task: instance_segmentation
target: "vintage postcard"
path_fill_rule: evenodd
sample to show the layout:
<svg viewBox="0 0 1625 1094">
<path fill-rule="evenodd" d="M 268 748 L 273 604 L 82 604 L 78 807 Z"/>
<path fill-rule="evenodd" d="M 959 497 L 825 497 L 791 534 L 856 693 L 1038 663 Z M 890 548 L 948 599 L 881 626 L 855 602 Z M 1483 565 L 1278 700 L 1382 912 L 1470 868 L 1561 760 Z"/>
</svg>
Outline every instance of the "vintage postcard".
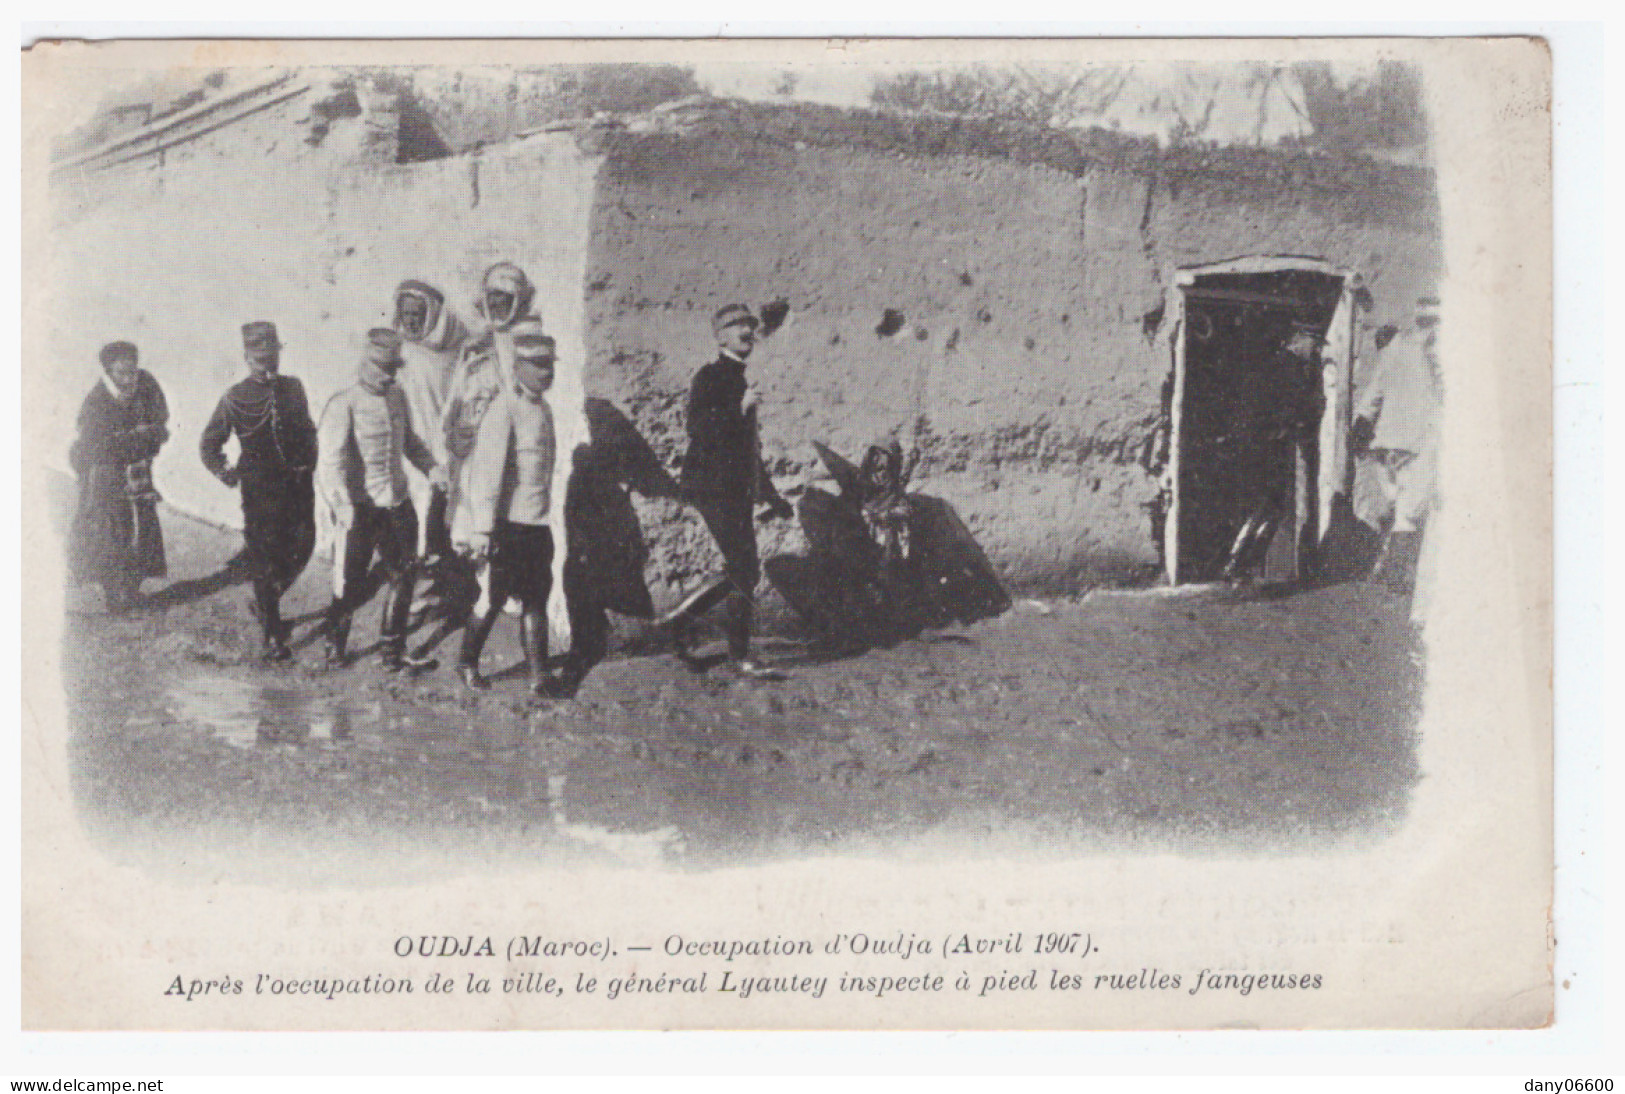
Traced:
<svg viewBox="0 0 1625 1094">
<path fill-rule="evenodd" d="M 24 56 L 22 995 L 25 1028 L 90 1030 L 1510 1028 L 1551 1020 L 1551 66 L 1544 42 L 1504 39 L 41 42 Z"/>
</svg>

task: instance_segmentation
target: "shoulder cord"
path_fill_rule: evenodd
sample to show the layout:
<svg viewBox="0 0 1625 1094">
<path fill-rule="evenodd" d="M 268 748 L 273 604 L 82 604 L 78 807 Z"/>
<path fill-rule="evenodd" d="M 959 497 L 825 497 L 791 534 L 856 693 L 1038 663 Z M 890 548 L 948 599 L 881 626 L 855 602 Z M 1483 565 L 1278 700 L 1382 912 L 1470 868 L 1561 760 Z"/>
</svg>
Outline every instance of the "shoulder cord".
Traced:
<svg viewBox="0 0 1625 1094">
<path fill-rule="evenodd" d="M 227 400 L 233 423 L 241 439 L 245 439 L 256 434 L 269 423 L 272 443 L 284 465 L 288 462 L 280 440 L 277 392 L 274 381 L 267 388 L 266 395 L 254 402 L 228 391 Z"/>
</svg>

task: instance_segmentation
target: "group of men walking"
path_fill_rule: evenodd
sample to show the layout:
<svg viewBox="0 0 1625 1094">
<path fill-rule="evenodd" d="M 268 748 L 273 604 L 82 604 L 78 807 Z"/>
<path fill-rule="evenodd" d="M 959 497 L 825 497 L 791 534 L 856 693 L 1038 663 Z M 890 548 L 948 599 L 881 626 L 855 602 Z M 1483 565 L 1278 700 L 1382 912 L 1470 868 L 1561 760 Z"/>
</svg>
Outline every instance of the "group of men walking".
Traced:
<svg viewBox="0 0 1625 1094">
<path fill-rule="evenodd" d="M 485 271 L 472 325 L 462 322 L 437 288 L 416 279 L 399 283 L 392 326 L 368 330 L 356 375 L 313 419 L 301 381 L 280 372 L 282 343 L 272 322 L 251 322 L 241 328 L 248 376 L 224 392 L 201 435 L 204 467 L 241 495 L 246 567 L 265 660 L 292 658 L 280 603 L 314 553 L 319 515 L 327 520 L 334 546 L 333 591 L 321 627 L 329 666 L 346 665 L 352 617 L 382 586 L 380 657 L 391 671 L 427 671 L 437 663 L 407 646 L 418 578 L 429 579 L 444 630 L 463 628 L 456 673 L 471 690 L 490 686 L 479 667 L 484 646 L 510 599 L 518 604 L 520 640 L 531 687 L 539 696 L 570 692 L 606 651 L 609 609 L 653 616 L 640 568 L 647 552 L 641 536 L 621 487 L 592 472 L 619 462 L 589 448 L 577 458 L 564 516 L 576 526 L 562 568 L 573 642 L 560 674 L 549 674 L 546 607 L 552 591 L 555 430 L 550 402 L 557 351 L 535 306 L 533 286 L 521 268 L 502 261 Z M 755 521 L 793 515 L 761 461 L 755 396 L 745 375 L 762 323 L 747 306 L 731 303 L 711 318 L 719 356 L 696 371 L 686 406 L 687 449 L 678 487 L 659 466 L 634 489 L 668 491 L 696 508 L 721 553 L 722 569 L 665 616 L 678 655 L 693 666 L 692 626 L 702 614 L 721 608 L 729 660 L 745 676 L 770 676 L 751 659 L 752 606 L 760 572 Z M 82 482 L 71 559 L 80 577 L 102 582 L 112 610 L 129 606 L 142 579 L 167 573 L 150 464 L 170 434 L 164 393 L 127 341 L 102 348 L 103 381 L 84 401 L 72 460 Z M 1391 525 L 1378 575 L 1408 586 L 1414 579 L 1421 528 L 1431 499 L 1439 386 L 1435 349 L 1436 301 L 1425 300 L 1415 328 L 1386 348 L 1355 412 L 1352 449 L 1371 455 L 1384 475 L 1378 512 L 1359 514 L 1375 526 Z M 1277 396 L 1311 357 L 1295 332 L 1277 371 L 1262 375 Z M 1261 518 L 1245 525 L 1231 561 L 1256 565 L 1269 524 Z M 1309 418 L 1251 431 L 1264 443 L 1281 444 L 1310 429 Z M 1275 513 L 1284 485 L 1261 478 L 1259 513 Z M 614 414 L 589 399 L 585 409 L 593 439 Z M 629 568 L 641 595 L 624 596 L 624 577 L 595 571 Z M 1261 405 L 1311 405 L 1304 399 L 1260 399 Z M 235 464 L 225 452 L 233 436 L 239 444 Z"/>
<path fill-rule="evenodd" d="M 562 674 L 549 674 L 547 617 L 555 549 L 550 523 L 556 451 L 554 416 L 547 396 L 555 375 L 556 347 L 536 310 L 532 283 L 519 267 L 503 262 L 486 270 L 476 304 L 476 330 L 455 315 L 438 289 L 420 280 L 403 281 L 396 290 L 393 326 L 368 330 L 356 375 L 313 420 L 301 381 L 280 371 L 282 345 L 274 324 L 257 320 L 241 328 L 249 376 L 225 391 L 203 431 L 199 450 L 206 469 L 242 495 L 246 570 L 266 661 L 292 658 L 280 602 L 314 553 L 319 518 L 330 524 L 334 546 L 333 594 L 322 624 L 328 665 L 347 664 L 351 619 L 382 585 L 380 645 L 383 664 L 392 671 L 427 671 L 437 663 L 407 647 L 417 580 L 430 579 L 442 617 L 463 627 L 456 674 L 472 690 L 490 686 L 479 665 L 488 636 L 510 600 L 518 603 L 520 639 L 533 692 L 546 696 L 571 689 L 604 652 L 608 618 L 588 579 L 569 566 L 575 641 Z M 725 605 L 729 654 L 742 673 L 761 674 L 749 658 L 750 607 L 759 574 L 754 525 L 756 503 L 766 503 L 769 517 L 791 515 L 762 466 L 757 443 L 756 403 L 743 374 L 760 322 L 747 306 L 730 304 L 713 317 L 720 357 L 698 371 L 688 405 L 689 452 L 682 471 L 683 495 L 698 509 L 724 557 L 724 571 L 668 616 L 680 654 L 690 662 L 690 623 L 713 606 Z M 110 356 L 134 369 L 135 349 L 120 342 Z M 162 394 L 148 373 L 137 371 L 162 405 Z M 232 436 L 239 442 L 235 464 L 225 454 Z"/>
</svg>

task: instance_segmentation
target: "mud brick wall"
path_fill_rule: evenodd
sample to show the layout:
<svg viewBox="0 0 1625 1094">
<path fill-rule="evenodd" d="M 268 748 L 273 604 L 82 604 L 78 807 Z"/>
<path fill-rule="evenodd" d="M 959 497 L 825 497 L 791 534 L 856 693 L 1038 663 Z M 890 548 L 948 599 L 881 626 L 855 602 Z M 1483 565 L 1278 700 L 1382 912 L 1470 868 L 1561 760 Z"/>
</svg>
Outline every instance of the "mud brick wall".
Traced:
<svg viewBox="0 0 1625 1094">
<path fill-rule="evenodd" d="M 1147 576 L 1157 559 L 1146 508 L 1157 488 L 1139 462 L 1156 424 L 1169 349 L 1156 335 L 1168 279 L 1177 267 L 1252 253 L 1314 254 L 1362 271 L 1377 297 L 1370 321 L 1394 321 L 1437 276 L 1438 247 L 1431 179 L 1422 172 L 1270 154 L 1104 157 L 1044 154 L 1027 160 L 709 134 L 653 135 L 619 141 L 608 150 L 595 195 L 587 271 L 588 389 L 625 408 L 669 466 L 678 464 L 685 444 L 681 408 L 692 371 L 714 354 L 707 320 L 722 302 L 786 300 L 791 308 L 787 324 L 759 347 L 750 370 L 763 395 L 763 446 L 781 484 L 805 480 L 816 468 L 813 439 L 855 457 L 868 442 L 893 432 L 924 453 L 916 485 L 953 503 L 1009 579 L 1020 587 L 1055 587 Z M 679 588 L 709 564 L 704 534 L 673 505 L 643 508 L 656 540 L 652 577 Z M 800 546 L 798 532 L 781 526 L 764 540 L 764 554 Z"/>
<path fill-rule="evenodd" d="M 764 445 L 781 485 L 803 482 L 817 470 L 813 439 L 849 455 L 888 433 L 923 451 L 917 488 L 950 500 L 1017 587 L 1071 589 L 1086 581 L 1148 578 L 1156 558 L 1146 507 L 1157 487 L 1139 462 L 1155 429 L 1169 352 L 1157 329 L 1168 281 L 1177 267 L 1252 253 L 1311 253 L 1361 271 L 1375 294 L 1367 325 L 1395 322 L 1439 273 L 1437 205 L 1429 173 L 1361 161 L 1270 151 L 1188 152 L 878 115 L 822 111 L 746 111 L 674 121 L 664 134 L 611 126 L 550 134 L 421 162 L 395 163 L 375 146 L 376 127 L 338 121 L 317 145 L 307 141 L 306 104 L 295 102 L 137 164 L 53 183 L 51 362 L 29 404 L 62 450 L 44 457 L 61 465 L 80 397 L 96 379 L 95 348 L 113 338 L 133 338 L 171 396 L 176 434 L 156 466 L 160 490 L 182 508 L 234 524 L 236 500 L 198 465 L 195 438 L 221 389 L 243 374 L 237 325 L 255 317 L 279 322 L 287 370 L 304 378 L 316 408 L 352 375 L 363 330 L 388 318 L 392 286 L 413 275 L 438 283 L 466 318 L 479 272 L 497 258 L 519 261 L 538 283 L 541 311 L 560 342 L 561 453 L 572 449 L 581 390 L 613 400 L 674 470 L 685 446 L 681 412 L 692 371 L 714 354 L 708 317 L 722 302 L 786 300 L 790 318 L 759 350 L 751 371 L 763 390 Z M 657 604 L 669 603 L 715 562 L 707 534 L 679 504 L 638 501 L 653 547 L 649 576 Z M 769 528 L 762 553 L 801 549 L 800 532 L 792 523 Z"/>
</svg>

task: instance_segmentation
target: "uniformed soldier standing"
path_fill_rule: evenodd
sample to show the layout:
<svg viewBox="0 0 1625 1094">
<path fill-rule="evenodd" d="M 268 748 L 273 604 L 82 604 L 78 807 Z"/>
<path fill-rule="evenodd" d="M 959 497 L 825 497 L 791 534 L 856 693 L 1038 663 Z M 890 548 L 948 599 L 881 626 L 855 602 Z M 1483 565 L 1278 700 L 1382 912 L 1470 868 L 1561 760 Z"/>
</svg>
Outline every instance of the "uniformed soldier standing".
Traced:
<svg viewBox="0 0 1625 1094">
<path fill-rule="evenodd" d="M 200 448 L 203 465 L 226 485 L 240 488 L 244 523 L 245 557 L 253 584 L 252 610 L 262 629 L 262 657 L 283 662 L 291 657 L 280 612 L 280 599 L 307 565 L 315 538 L 312 472 L 316 458 L 316 432 L 301 381 L 279 373 L 281 344 L 274 324 L 256 320 L 241 327 L 249 377 L 226 391 L 202 433 Z M 224 452 L 225 442 L 235 434 L 241 449 L 235 467 L 229 464 Z"/>
<path fill-rule="evenodd" d="M 686 422 L 690 443 L 682 468 L 681 483 L 686 498 L 699 510 L 724 559 L 724 575 L 695 592 L 668 616 L 679 655 L 688 660 L 688 629 L 697 616 L 719 603 L 723 604 L 729 656 L 743 674 L 753 676 L 766 675 L 749 659 L 752 606 L 760 571 L 754 523 L 756 504 L 766 503 L 764 518 L 788 519 L 794 511 L 777 492 L 760 457 L 757 423 L 757 397 L 745 380 L 746 361 L 754 347 L 760 322 L 746 305 L 733 303 L 716 311 L 711 325 L 719 347 L 719 357 L 697 370 L 688 396 Z"/>
<path fill-rule="evenodd" d="M 488 606 L 467 623 L 458 666 L 458 676 L 468 688 L 483 689 L 489 686 L 479 670 L 480 656 L 493 627 L 511 595 L 521 605 L 520 636 L 533 694 L 546 698 L 556 687 L 546 670 L 548 643 L 546 606 L 551 589 L 554 548 L 550 525 L 556 444 L 553 417 L 546 395 L 555 377 L 555 344 L 536 320 L 514 325 L 514 377 L 489 404 L 466 464 L 470 523 L 464 544 L 472 556 L 490 561 Z"/>
<path fill-rule="evenodd" d="M 406 654 L 406 638 L 414 583 L 417 524 L 402 461 L 403 456 L 440 487 L 445 477 L 427 446 L 413 428 L 405 394 L 394 380 L 403 363 L 400 334 L 387 327 L 368 331 L 366 350 L 356 382 L 335 394 L 324 409 L 319 429 L 318 484 L 341 532 L 335 545 L 335 589 L 326 619 L 328 664 L 344 665 L 351 616 L 368 598 L 367 576 L 375 553 L 382 563 L 387 589 L 380 624 L 383 664 L 392 671 L 429 668 L 433 662 Z"/>
</svg>

